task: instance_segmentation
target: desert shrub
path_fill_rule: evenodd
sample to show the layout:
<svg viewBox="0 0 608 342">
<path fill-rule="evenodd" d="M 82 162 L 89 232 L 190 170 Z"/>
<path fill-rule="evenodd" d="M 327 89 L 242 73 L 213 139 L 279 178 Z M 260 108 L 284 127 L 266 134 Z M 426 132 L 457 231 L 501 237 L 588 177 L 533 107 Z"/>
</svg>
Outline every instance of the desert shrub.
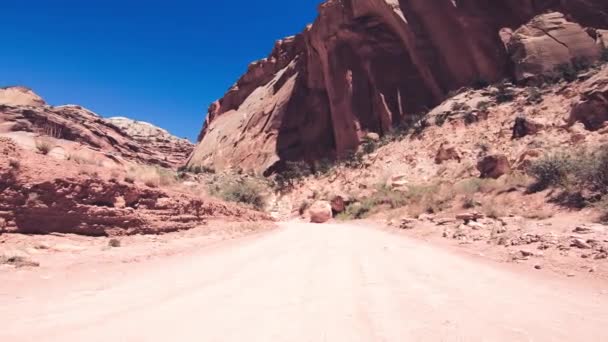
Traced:
<svg viewBox="0 0 608 342">
<path fill-rule="evenodd" d="M 365 154 L 370 154 L 376 151 L 378 147 L 378 142 L 370 139 L 367 139 L 362 143 L 361 147 L 361 151 Z"/>
<path fill-rule="evenodd" d="M 109 247 L 116 248 L 121 247 L 121 241 L 115 238 L 113 238 L 109 240 L 108 245 Z"/>
<path fill-rule="evenodd" d="M 462 208 L 465 209 L 471 209 L 475 208 L 478 204 L 473 195 L 468 195 L 464 197 L 462 204 Z"/>
<path fill-rule="evenodd" d="M 496 90 L 493 95 L 494 95 L 495 101 L 498 103 L 504 103 L 513 101 L 515 97 L 515 94 L 511 86 L 508 82 L 504 81 L 499 83 L 496 86 Z"/>
<path fill-rule="evenodd" d="M 490 107 L 491 107 L 491 103 L 486 101 L 481 101 L 477 103 L 476 108 L 481 112 L 487 112 Z"/>
<path fill-rule="evenodd" d="M 124 181 L 127 183 L 133 184 L 135 182 L 135 178 L 134 180 L 133 176 L 128 175 L 124 177 Z"/>
<path fill-rule="evenodd" d="M 300 204 L 298 208 L 298 211 L 299 215 L 303 215 L 306 211 L 307 210 L 310 208 L 311 204 L 308 200 L 303 200 Z"/>
<path fill-rule="evenodd" d="M 315 174 L 318 176 L 325 175 L 329 173 L 333 169 L 335 165 L 334 165 L 333 161 L 327 158 L 322 158 L 324 159 L 321 159 L 315 163 Z"/>
<path fill-rule="evenodd" d="M 541 191 L 553 186 L 566 186 L 568 179 L 575 169 L 575 164 L 574 160 L 570 155 L 561 153 L 561 154 L 548 155 L 533 162 L 528 169 L 528 173 L 537 180 L 532 185 L 530 190 L 534 192 Z"/>
<path fill-rule="evenodd" d="M 485 216 L 496 219 L 505 216 L 506 214 L 502 206 L 498 204 L 493 200 L 491 200 L 483 203 L 481 207 L 481 211 Z"/>
<path fill-rule="evenodd" d="M 475 113 L 471 111 L 467 111 L 464 115 L 464 121 L 466 125 L 470 125 L 479 121 L 479 118 L 476 113 Z"/>
<path fill-rule="evenodd" d="M 345 211 L 337 215 L 337 219 L 342 220 L 346 220 L 361 219 L 366 217 L 371 213 L 373 209 L 376 205 L 373 200 L 367 199 L 369 200 L 364 200 L 360 202 L 356 202 L 351 204 L 347 206 Z"/>
<path fill-rule="evenodd" d="M 601 200 L 596 203 L 595 204 L 596 209 L 598 209 L 600 213 L 599 221 L 604 224 L 608 224 L 608 196 L 605 196 L 601 198 Z"/>
<path fill-rule="evenodd" d="M 608 193 L 608 145 L 604 145 L 594 152 L 580 155 L 576 161 L 575 176 L 579 184 L 583 184 L 586 188 L 604 194 Z"/>
<path fill-rule="evenodd" d="M 229 179 L 212 184 L 209 190 L 210 194 L 229 202 L 234 202 L 248 205 L 258 210 L 263 210 L 266 204 L 266 196 L 267 188 L 259 181 L 248 178 L 233 180 Z"/>
<path fill-rule="evenodd" d="M 556 82 L 557 81 L 563 80 L 567 82 L 571 82 L 575 81 L 578 77 L 578 71 L 569 63 L 559 64 L 555 69 Z"/>
<path fill-rule="evenodd" d="M 527 96 L 526 101 L 527 99 L 528 104 L 537 104 L 542 102 L 543 101 L 543 97 L 542 93 L 539 88 L 535 87 L 529 87 L 527 90 Z"/>
<path fill-rule="evenodd" d="M 345 157 L 341 162 L 342 165 L 348 168 L 360 168 L 363 163 L 363 158 L 365 154 L 361 151 L 350 151 L 348 152 L 347 152 Z"/>
<path fill-rule="evenodd" d="M 477 79 L 473 81 L 472 85 L 473 89 L 477 89 L 476 90 L 487 88 L 490 84 L 489 82 L 484 79 L 480 77 L 477 78 Z"/>
<path fill-rule="evenodd" d="M 608 48 L 604 48 L 602 52 L 601 59 L 604 62 L 608 62 Z"/>
<path fill-rule="evenodd" d="M 12 158 L 10 159 L 9 160 L 9 166 L 13 169 L 18 170 L 20 168 L 21 164 L 19 160 Z"/>
<path fill-rule="evenodd" d="M 438 114 L 435 118 L 435 124 L 440 127 L 444 125 L 447 120 L 452 114 L 451 112 L 444 112 L 440 114 Z"/>
<path fill-rule="evenodd" d="M 274 180 L 275 186 L 278 190 L 282 191 L 286 189 L 290 188 L 312 174 L 310 165 L 303 161 L 287 161 L 283 166 L 274 176 Z"/>
<path fill-rule="evenodd" d="M 179 168 L 178 171 L 181 172 L 188 172 L 196 174 L 214 174 L 216 173 L 215 169 L 212 168 L 208 166 L 184 166 Z"/>
<path fill-rule="evenodd" d="M 41 139 L 36 141 L 35 145 L 38 152 L 44 155 L 47 155 L 52 149 L 52 145 L 49 141 L 45 139 Z"/>
</svg>

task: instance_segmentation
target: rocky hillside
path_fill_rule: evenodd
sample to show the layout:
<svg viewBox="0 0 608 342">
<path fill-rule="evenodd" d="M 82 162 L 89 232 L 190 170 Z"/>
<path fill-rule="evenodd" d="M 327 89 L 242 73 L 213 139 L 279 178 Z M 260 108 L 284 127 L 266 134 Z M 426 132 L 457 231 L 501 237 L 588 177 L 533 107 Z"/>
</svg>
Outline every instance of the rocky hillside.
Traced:
<svg viewBox="0 0 608 342">
<path fill-rule="evenodd" d="M 103 158 L 118 164 L 123 164 L 132 162 L 171 168 L 176 168 L 184 164 L 193 147 L 188 141 L 174 137 L 163 130 L 149 124 L 133 125 L 128 123 L 127 119 L 105 119 L 81 106 L 71 105 L 53 107 L 46 104 L 42 98 L 29 89 L 21 87 L 0 88 L 0 136 L 10 137 L 24 147 L 32 148 L 43 140 L 54 149 L 53 154 L 67 158 L 75 154 L 80 154 L 84 147 L 86 154 L 94 153 L 103 155 Z"/>
<path fill-rule="evenodd" d="M 174 137 L 167 132 L 150 124 L 137 122 L 124 118 L 105 119 L 81 106 L 70 105 L 54 107 L 47 105 L 42 98 L 29 89 L 21 87 L 0 88 L 0 233 L 48 234 L 53 233 L 68 233 L 93 236 L 105 236 L 143 234 L 159 234 L 202 227 L 210 219 L 220 219 L 228 221 L 267 221 L 266 215 L 250 209 L 211 198 L 192 181 L 188 186 L 175 170 L 184 164 L 193 147 L 188 141 Z"/>
<path fill-rule="evenodd" d="M 446 99 L 450 92 L 465 86 L 483 86 L 506 79 L 522 82 L 537 82 L 540 75 L 550 76 L 563 65 L 572 68 L 597 61 L 606 45 L 608 22 L 608 3 L 600 0 L 534 1 L 511 0 L 498 2 L 466 1 L 329 0 L 319 6 L 319 17 L 300 34 L 278 41 L 268 58 L 252 63 L 246 72 L 223 98 L 212 104 L 196 148 L 189 161 L 190 166 L 203 166 L 217 169 L 238 168 L 267 174 L 282 167 L 286 160 L 316 160 L 327 157 L 343 157 L 358 147 L 368 133 L 386 134 L 394 127 L 413 122 Z"/>
</svg>

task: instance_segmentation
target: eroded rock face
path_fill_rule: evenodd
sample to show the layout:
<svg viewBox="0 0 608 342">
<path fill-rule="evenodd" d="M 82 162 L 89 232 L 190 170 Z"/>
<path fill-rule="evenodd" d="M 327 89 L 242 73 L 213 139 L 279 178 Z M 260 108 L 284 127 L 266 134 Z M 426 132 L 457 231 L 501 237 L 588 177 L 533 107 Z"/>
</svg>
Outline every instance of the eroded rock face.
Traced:
<svg viewBox="0 0 608 342">
<path fill-rule="evenodd" d="M 491 82 L 512 76 L 511 61 L 502 39 L 509 39 L 508 30 L 500 32 L 504 27 L 514 31 L 535 16 L 548 10 L 558 10 L 583 26 L 608 27 L 608 3 L 602 0 L 582 1 L 538 1 L 514 0 L 489 2 L 484 0 L 461 1 L 439 0 L 329 0 L 320 6 L 318 19 L 302 33 L 278 42 L 268 58 L 251 64 L 248 71 L 223 98 L 211 105 L 198 145 L 189 161 L 189 165 L 203 165 L 218 168 L 238 168 L 268 173 L 278 168 L 287 160 L 313 160 L 325 157 L 342 156 L 356 149 L 369 131 L 383 135 L 392 127 L 441 102 L 449 91 L 481 80 Z"/>
<path fill-rule="evenodd" d="M 53 107 L 48 105 L 37 95 L 27 88 L 16 87 L 0 89 L 0 134 L 9 134 L 13 132 L 28 132 L 43 136 L 75 142 L 95 151 L 104 153 L 119 164 L 121 158 L 125 160 L 139 163 L 156 165 L 169 168 L 176 168 L 184 164 L 194 146 L 190 142 L 163 134 L 151 135 L 147 137 L 145 132 L 137 133 L 126 125 L 124 129 L 118 127 L 116 119 L 113 123 L 80 106 L 70 105 Z M 150 132 L 161 132 L 161 129 L 150 128 Z"/>
</svg>

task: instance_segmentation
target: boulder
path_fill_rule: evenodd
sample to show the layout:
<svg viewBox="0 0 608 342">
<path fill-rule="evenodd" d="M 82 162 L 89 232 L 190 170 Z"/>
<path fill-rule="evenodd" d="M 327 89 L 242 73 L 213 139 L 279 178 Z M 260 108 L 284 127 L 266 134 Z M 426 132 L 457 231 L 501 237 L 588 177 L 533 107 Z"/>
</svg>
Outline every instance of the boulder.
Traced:
<svg viewBox="0 0 608 342">
<path fill-rule="evenodd" d="M 497 179 L 511 171 L 511 167 L 510 163 L 508 159 L 505 155 L 499 154 L 485 156 L 480 159 L 477 164 L 477 169 L 479 170 L 481 178 L 492 178 Z"/>
<path fill-rule="evenodd" d="M 600 59 L 601 51 L 595 41 L 579 24 L 568 21 L 562 13 L 552 12 L 537 16 L 528 23 L 515 31 L 506 44 L 507 49 L 515 66 L 515 76 L 517 80 L 523 80 L 543 75 L 551 75 L 555 73 L 555 69 L 560 65 L 569 64 L 577 60 L 592 63 Z"/>
<path fill-rule="evenodd" d="M 460 164 L 461 158 L 460 154 L 455 146 L 451 145 L 445 142 L 440 145 L 435 158 L 435 164 L 441 164 L 446 161 L 453 160 L 457 160 Z"/>
<path fill-rule="evenodd" d="M 318 201 L 313 203 L 309 209 L 308 209 L 311 223 L 325 223 L 331 219 L 333 215 L 332 211 L 332 207 L 330 203 L 326 201 Z"/>
<path fill-rule="evenodd" d="M 579 122 L 583 124 L 587 130 L 596 131 L 601 129 L 608 120 L 608 67 L 604 67 L 600 72 L 582 84 L 581 89 L 582 94 L 579 101 L 573 106 L 567 123 L 572 126 Z"/>
<path fill-rule="evenodd" d="M 537 134 L 544 126 L 544 125 L 522 116 L 516 118 L 513 129 L 512 139 L 517 139 L 525 137 L 525 136 Z"/>
<path fill-rule="evenodd" d="M 380 135 L 378 133 L 370 132 L 365 135 L 365 140 L 369 141 L 376 142 L 380 140 Z"/>
</svg>

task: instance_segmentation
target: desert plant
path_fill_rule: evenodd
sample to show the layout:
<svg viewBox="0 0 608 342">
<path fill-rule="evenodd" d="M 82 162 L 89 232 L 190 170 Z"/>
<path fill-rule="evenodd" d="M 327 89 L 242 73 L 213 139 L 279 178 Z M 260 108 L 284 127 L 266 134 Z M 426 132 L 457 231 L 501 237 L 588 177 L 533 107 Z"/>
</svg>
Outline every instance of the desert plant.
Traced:
<svg viewBox="0 0 608 342">
<path fill-rule="evenodd" d="M 9 160 L 9 165 L 12 169 L 17 170 L 20 168 L 21 164 L 19 160 L 12 158 L 10 159 Z"/>
<path fill-rule="evenodd" d="M 41 139 L 36 141 L 35 145 L 38 152 L 44 155 L 47 155 L 52 149 L 52 145 L 49 141 L 45 139 Z"/>
<path fill-rule="evenodd" d="M 477 78 L 477 79 L 473 81 L 472 85 L 473 89 L 477 89 L 476 90 L 487 88 L 490 84 L 489 82 L 484 79 L 480 77 Z"/>
<path fill-rule="evenodd" d="M 496 90 L 493 95 L 494 95 L 495 101 L 498 103 L 504 103 L 513 101 L 515 97 L 515 94 L 512 88 L 510 83 L 509 83 L 505 81 L 498 83 L 496 86 Z"/>
<path fill-rule="evenodd" d="M 575 169 L 575 163 L 573 157 L 567 154 L 560 153 L 543 157 L 533 162 L 528 169 L 528 173 L 537 181 L 531 186 L 530 190 L 533 192 L 541 191 L 553 186 L 566 186 L 569 177 Z"/>
<path fill-rule="evenodd" d="M 113 238 L 109 240 L 108 245 L 109 247 L 116 248 L 121 247 L 121 241 L 115 238 Z"/>
<path fill-rule="evenodd" d="M 603 49 L 601 57 L 601 61 L 606 62 L 608 62 L 608 48 L 604 48 L 606 49 Z"/>
<path fill-rule="evenodd" d="M 581 184 L 591 190 L 604 194 L 608 194 L 608 145 L 603 145 L 594 152 L 590 153 L 580 154 L 576 161 L 576 166 L 574 169 L 576 178 L 579 184 Z"/>
<path fill-rule="evenodd" d="M 307 210 L 310 208 L 311 204 L 308 200 L 303 200 L 300 204 L 298 211 L 299 215 L 303 215 L 306 211 Z"/>
<path fill-rule="evenodd" d="M 535 87 L 529 87 L 527 90 L 527 103 L 530 104 L 537 104 L 542 102 L 543 101 L 543 97 L 542 93 L 539 88 Z"/>
<path fill-rule="evenodd" d="M 284 163 L 283 167 L 274 175 L 274 180 L 275 186 L 277 190 L 282 191 L 288 189 L 292 187 L 306 177 L 310 176 L 312 174 L 310 165 L 303 161 L 289 161 Z"/>
<path fill-rule="evenodd" d="M 345 157 L 341 162 L 345 167 L 350 168 L 360 168 L 363 163 L 364 152 L 360 151 L 353 151 L 355 150 L 347 152 Z"/>
<path fill-rule="evenodd" d="M 246 177 L 245 179 L 227 180 L 213 184 L 209 189 L 211 194 L 229 202 L 234 202 L 249 205 L 258 210 L 263 210 L 266 204 L 266 198 L 265 194 L 267 190 L 265 186 L 261 182 Z"/>
<path fill-rule="evenodd" d="M 472 195 L 468 195 L 463 198 L 462 208 L 465 209 L 471 209 L 476 207 L 477 205 L 477 203 Z"/>
<path fill-rule="evenodd" d="M 440 114 L 438 114 L 435 118 L 435 124 L 440 127 L 444 125 L 447 120 L 452 114 L 451 112 L 444 112 Z"/>
<path fill-rule="evenodd" d="M 571 82 L 575 81 L 578 77 L 578 71 L 574 68 L 572 64 L 568 63 L 558 65 L 555 69 L 556 79 L 558 81 L 563 80 L 567 82 Z"/>
<path fill-rule="evenodd" d="M 347 206 L 345 211 L 337 215 L 337 219 L 342 220 L 346 220 L 361 219 L 366 217 L 372 210 L 375 205 L 372 200 L 365 200 L 361 202 L 356 202 L 351 204 Z"/>
</svg>

